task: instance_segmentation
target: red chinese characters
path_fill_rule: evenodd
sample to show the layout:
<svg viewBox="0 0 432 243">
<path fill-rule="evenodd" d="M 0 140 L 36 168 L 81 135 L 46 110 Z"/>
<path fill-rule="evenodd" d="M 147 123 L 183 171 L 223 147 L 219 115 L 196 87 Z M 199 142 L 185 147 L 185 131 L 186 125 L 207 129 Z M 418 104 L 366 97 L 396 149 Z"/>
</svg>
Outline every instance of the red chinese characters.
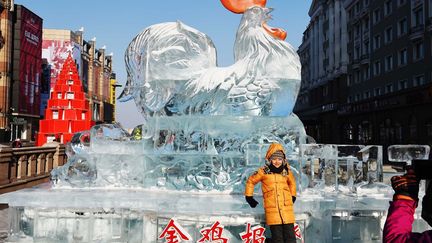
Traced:
<svg viewBox="0 0 432 243">
<path fill-rule="evenodd" d="M 172 219 L 170 219 L 170 220 L 165 228 L 158 238 L 161 239 L 165 238 L 165 243 L 174 243 L 181 242 L 181 240 L 188 241 L 192 239 L 192 237 L 179 225 Z"/>
<path fill-rule="evenodd" d="M 264 237 L 265 228 L 260 226 L 259 225 L 252 228 L 251 229 L 251 224 L 247 223 L 246 231 L 241 233 L 240 234 L 243 243 L 264 243 L 266 238 Z"/>
<path fill-rule="evenodd" d="M 200 233 L 204 236 L 197 242 L 214 242 L 227 243 L 229 239 L 222 237 L 223 229 L 224 229 L 223 226 L 219 226 L 221 222 L 217 221 L 210 227 L 208 227 L 201 230 Z"/>
<path fill-rule="evenodd" d="M 297 223 L 294 223 L 294 230 L 296 238 L 299 239 L 303 242 L 304 242 L 303 239 L 301 232 L 300 227 Z"/>
</svg>

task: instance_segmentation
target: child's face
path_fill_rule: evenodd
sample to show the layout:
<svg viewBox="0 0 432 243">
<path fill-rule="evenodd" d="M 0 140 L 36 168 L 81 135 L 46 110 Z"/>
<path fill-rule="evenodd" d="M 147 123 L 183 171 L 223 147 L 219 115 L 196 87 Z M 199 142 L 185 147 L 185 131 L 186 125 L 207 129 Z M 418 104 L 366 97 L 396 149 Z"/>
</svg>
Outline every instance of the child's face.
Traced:
<svg viewBox="0 0 432 243">
<path fill-rule="evenodd" d="M 283 159 L 281 158 L 272 158 L 271 161 L 272 165 L 277 168 L 278 168 L 282 165 L 283 161 Z"/>
</svg>

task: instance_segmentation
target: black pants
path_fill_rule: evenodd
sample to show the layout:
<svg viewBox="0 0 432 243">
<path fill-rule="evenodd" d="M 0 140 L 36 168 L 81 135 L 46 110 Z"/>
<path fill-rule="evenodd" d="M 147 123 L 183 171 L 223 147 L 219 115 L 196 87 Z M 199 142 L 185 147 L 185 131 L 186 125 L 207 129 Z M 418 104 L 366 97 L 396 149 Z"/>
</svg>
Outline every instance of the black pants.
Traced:
<svg viewBox="0 0 432 243">
<path fill-rule="evenodd" d="M 291 224 L 271 225 L 270 224 L 271 236 L 271 242 L 274 243 L 295 243 L 296 239 L 294 229 L 294 225 L 292 222 Z"/>
</svg>

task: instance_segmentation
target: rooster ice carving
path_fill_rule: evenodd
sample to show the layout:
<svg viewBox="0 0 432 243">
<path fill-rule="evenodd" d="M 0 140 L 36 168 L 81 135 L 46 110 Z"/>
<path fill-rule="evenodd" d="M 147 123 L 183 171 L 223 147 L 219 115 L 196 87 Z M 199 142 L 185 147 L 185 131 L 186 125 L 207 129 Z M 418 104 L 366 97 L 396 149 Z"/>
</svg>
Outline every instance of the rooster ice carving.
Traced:
<svg viewBox="0 0 432 243">
<path fill-rule="evenodd" d="M 125 57 L 128 78 L 126 86 L 120 97 L 123 101 L 133 98 L 144 117 L 182 115 L 190 114 L 201 115 L 267 116 L 286 116 L 290 114 L 293 108 L 300 85 L 300 62 L 296 52 L 284 39 L 286 34 L 283 30 L 267 27 L 266 22 L 271 18 L 269 9 L 265 7 L 265 0 L 222 0 L 223 6 L 236 13 L 244 13 L 238 29 L 234 48 L 235 63 L 227 67 L 216 67 L 216 51 L 214 45 L 208 36 L 180 22 L 161 23 L 148 27 L 134 38 L 126 50 Z"/>
</svg>

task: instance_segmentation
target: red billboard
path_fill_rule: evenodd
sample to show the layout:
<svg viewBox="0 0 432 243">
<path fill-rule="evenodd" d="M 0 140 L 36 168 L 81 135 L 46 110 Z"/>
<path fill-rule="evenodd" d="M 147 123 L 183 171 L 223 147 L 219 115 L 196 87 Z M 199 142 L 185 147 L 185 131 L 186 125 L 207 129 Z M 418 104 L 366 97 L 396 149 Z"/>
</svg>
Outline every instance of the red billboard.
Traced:
<svg viewBox="0 0 432 243">
<path fill-rule="evenodd" d="M 20 13 L 21 19 L 17 19 L 17 23 L 20 23 L 20 34 L 19 63 L 19 88 L 20 96 L 19 94 L 18 112 L 26 114 L 39 115 L 40 110 L 40 88 L 41 84 L 42 62 L 41 51 L 42 53 L 42 24 L 43 20 L 41 18 L 22 6 L 18 5 L 16 10 Z"/>
</svg>

